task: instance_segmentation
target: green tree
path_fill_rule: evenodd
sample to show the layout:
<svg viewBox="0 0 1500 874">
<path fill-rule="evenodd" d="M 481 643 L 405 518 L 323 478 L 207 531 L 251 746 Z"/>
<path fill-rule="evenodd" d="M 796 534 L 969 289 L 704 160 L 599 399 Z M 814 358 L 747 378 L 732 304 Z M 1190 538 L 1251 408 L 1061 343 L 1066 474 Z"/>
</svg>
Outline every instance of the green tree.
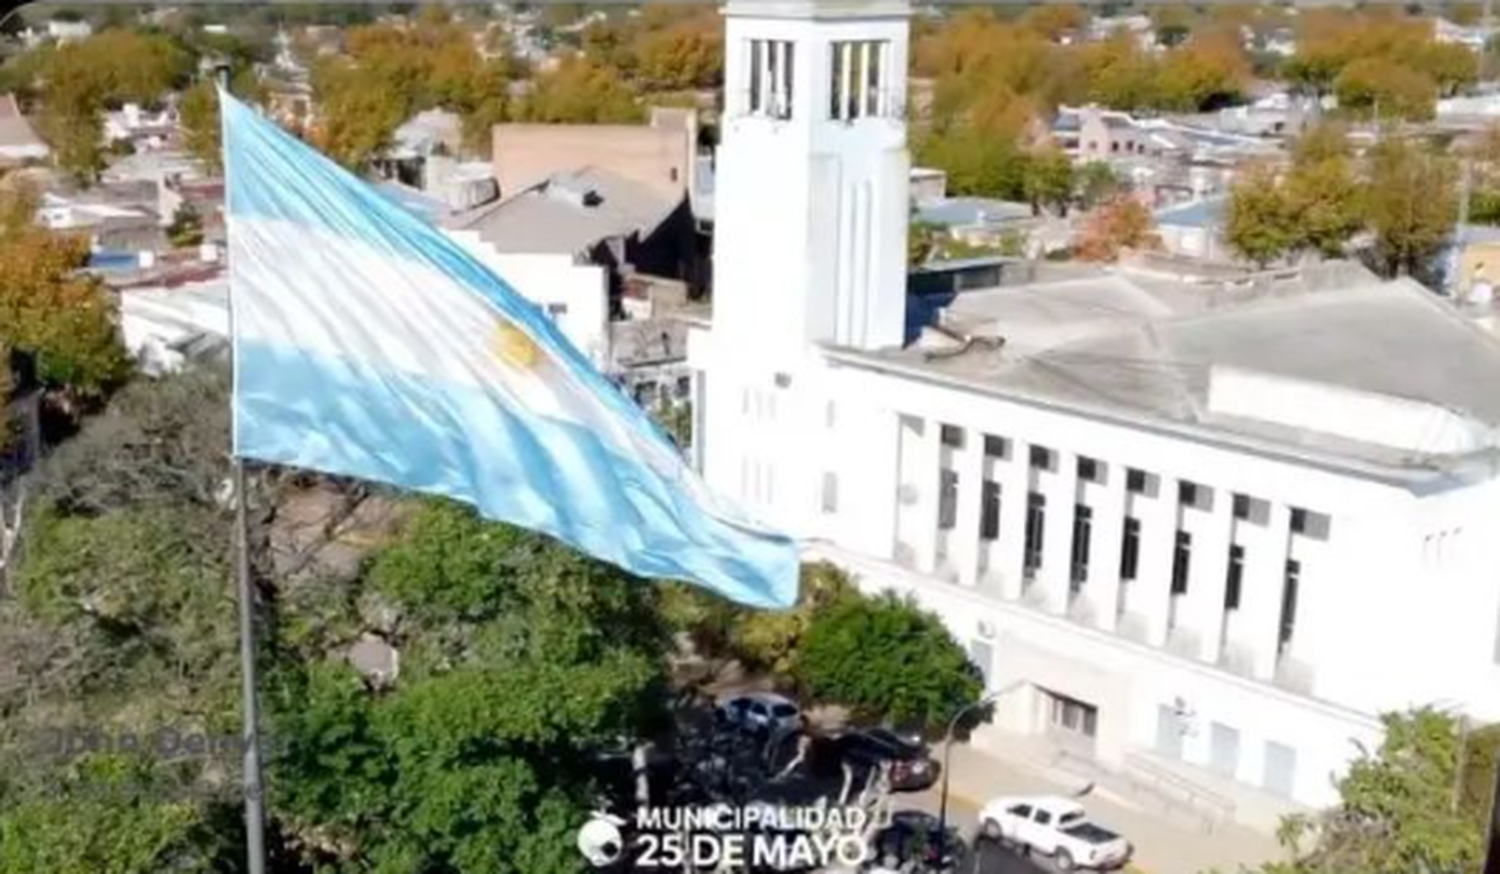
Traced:
<svg viewBox="0 0 1500 874">
<path fill-rule="evenodd" d="M 222 134 L 215 83 L 204 79 L 183 93 L 178 109 L 185 147 L 188 152 L 217 172 L 222 168 Z M 245 68 L 234 74 L 230 82 L 230 92 L 239 99 L 255 104 L 263 104 L 265 100 L 265 88 L 251 69 Z"/>
<path fill-rule="evenodd" d="M 663 675 L 660 655 L 665 639 L 655 608 L 656 590 L 618 570 L 578 555 L 545 538 L 477 519 L 471 511 L 446 503 L 427 503 L 401 538 L 376 558 L 372 577 L 403 615 L 403 678 L 395 689 L 377 697 L 350 671 L 290 653 L 276 671 L 271 709 L 278 734 L 291 740 L 273 769 L 280 813 L 293 833 L 308 839 L 334 834 L 341 848 L 338 871 L 573 872 L 581 865 L 571 840 L 589 804 L 588 751 L 638 734 L 653 717 Z"/>
<path fill-rule="evenodd" d="M 176 211 L 166 230 L 167 237 L 175 247 L 188 247 L 200 245 L 204 238 L 202 219 L 191 204 L 184 202 Z"/>
<path fill-rule="evenodd" d="M 1242 175 L 1232 188 L 1225 229 L 1225 239 L 1240 255 L 1263 267 L 1293 252 L 1299 245 L 1298 220 L 1275 173 L 1268 168 L 1258 168 Z"/>
<path fill-rule="evenodd" d="M 1388 276 L 1423 270 L 1446 241 L 1457 220 L 1457 175 L 1451 159 L 1421 146 L 1396 137 L 1387 137 L 1373 150 L 1364 200 L 1368 220 L 1375 237 L 1375 255 Z"/>
<path fill-rule="evenodd" d="M 1386 736 L 1379 749 L 1358 758 L 1339 782 L 1340 805 L 1320 815 L 1292 817 L 1285 822 L 1279 835 L 1292 855 L 1291 861 L 1264 866 L 1264 874 L 1345 874 L 1354 870 L 1371 874 L 1406 874 L 1413 871 L 1471 871 L 1481 862 L 1483 825 L 1487 811 L 1471 806 L 1454 806 L 1453 792 L 1458 773 L 1460 740 L 1454 718 L 1427 708 L 1383 717 Z"/>
<path fill-rule="evenodd" d="M 1298 161 L 1285 180 L 1285 197 L 1288 214 L 1294 219 L 1298 247 L 1313 249 L 1326 257 L 1343 255 L 1347 242 L 1364 227 L 1362 191 L 1350 158 L 1336 154 L 1319 160 Z"/>
<path fill-rule="evenodd" d="M 143 762 L 115 756 L 91 755 L 71 763 L 58 763 L 49 780 L 13 796 L 0 811 L 0 868 L 8 872 L 48 872 L 52 874 L 154 874 L 163 870 L 208 871 L 228 860 L 214 853 L 225 843 L 206 832 L 205 811 L 188 802 L 167 796 L 164 781 Z"/>
<path fill-rule="evenodd" d="M 738 611 L 736 620 L 729 629 L 728 642 L 734 655 L 752 669 L 768 671 L 784 679 L 791 677 L 800 647 L 808 630 L 819 615 L 844 599 L 858 596 L 852 580 L 841 570 L 831 564 L 817 563 L 802 566 L 798 603 L 792 610 L 772 611 Z"/>
<path fill-rule="evenodd" d="M 1121 182 L 1110 165 L 1103 161 L 1091 161 L 1076 169 L 1075 174 L 1077 186 L 1076 195 L 1083 209 L 1092 209 L 1116 196 L 1121 188 Z"/>
<path fill-rule="evenodd" d="M 1334 91 L 1342 109 L 1377 119 L 1400 119 L 1410 121 L 1425 121 L 1433 118 L 1438 91 L 1437 83 L 1425 73 L 1378 58 L 1367 58 L 1352 62 L 1341 71 L 1334 83 Z"/>
<path fill-rule="evenodd" d="M 584 59 L 572 58 L 563 61 L 557 69 L 538 76 L 534 81 L 532 90 L 525 100 L 522 115 L 527 120 L 536 122 L 597 124 L 634 122 L 640 120 L 644 114 L 631 87 L 612 69 Z"/>
<path fill-rule="evenodd" d="M 1075 186 L 1075 176 L 1073 164 L 1066 154 L 1055 148 L 1036 152 L 1028 156 L 1025 165 L 1024 192 L 1035 213 L 1040 213 L 1043 208 L 1051 208 L 1064 218 L 1072 201 Z"/>
<path fill-rule="evenodd" d="M 841 703 L 867 716 L 881 717 L 897 724 L 939 726 L 959 708 L 977 701 L 983 685 L 977 670 L 938 618 L 889 592 L 874 598 L 842 598 L 814 616 L 796 653 L 794 673 L 800 684 L 814 699 Z"/>
<path fill-rule="evenodd" d="M 28 224 L 0 229 L 0 343 L 35 360 L 39 377 L 47 387 L 75 396 L 98 398 L 125 378 L 130 366 L 117 330 L 112 302 L 101 282 L 76 271 L 87 262 L 89 250 L 85 240 L 59 235 Z M 36 192 L 12 186 L 0 193 L 0 212 L 35 212 Z"/>
</svg>

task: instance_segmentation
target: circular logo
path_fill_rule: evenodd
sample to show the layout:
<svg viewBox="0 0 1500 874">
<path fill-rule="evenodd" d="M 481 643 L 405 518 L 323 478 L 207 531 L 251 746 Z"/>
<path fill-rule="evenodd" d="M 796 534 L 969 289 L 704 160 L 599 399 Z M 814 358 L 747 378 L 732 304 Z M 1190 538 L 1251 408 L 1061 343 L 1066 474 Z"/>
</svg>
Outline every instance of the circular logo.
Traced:
<svg viewBox="0 0 1500 874">
<path fill-rule="evenodd" d="M 612 864 L 620 858 L 624 849 L 623 837 L 614 819 L 602 814 L 594 814 L 593 818 L 580 829 L 577 838 L 577 844 L 580 851 L 589 863 L 595 867 L 602 867 Z"/>
</svg>

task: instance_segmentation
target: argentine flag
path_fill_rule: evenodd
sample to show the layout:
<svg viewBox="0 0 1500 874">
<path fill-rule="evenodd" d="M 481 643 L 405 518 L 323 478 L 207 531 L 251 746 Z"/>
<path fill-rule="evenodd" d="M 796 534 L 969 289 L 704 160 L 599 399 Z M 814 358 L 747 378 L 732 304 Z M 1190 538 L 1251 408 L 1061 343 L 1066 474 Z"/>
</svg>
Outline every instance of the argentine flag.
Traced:
<svg viewBox="0 0 1500 874">
<path fill-rule="evenodd" d="M 759 607 L 790 607 L 797 592 L 798 552 L 792 540 L 755 524 L 711 495 L 648 416 L 596 371 L 539 309 L 449 239 L 221 90 L 234 360 L 233 423 L 235 456 L 376 481 L 468 502 L 489 518 L 542 532 L 641 576 L 689 580 L 736 601 Z"/>
</svg>

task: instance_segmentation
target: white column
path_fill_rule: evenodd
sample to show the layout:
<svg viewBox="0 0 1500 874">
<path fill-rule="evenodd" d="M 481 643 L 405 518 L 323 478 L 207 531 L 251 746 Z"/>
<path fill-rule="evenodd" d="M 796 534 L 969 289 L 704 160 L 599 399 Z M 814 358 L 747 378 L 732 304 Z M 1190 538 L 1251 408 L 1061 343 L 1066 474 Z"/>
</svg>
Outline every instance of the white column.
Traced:
<svg viewBox="0 0 1500 874">
<path fill-rule="evenodd" d="M 915 454 L 913 469 L 913 482 L 917 490 L 917 500 L 915 505 L 914 544 L 916 568 L 923 573 L 934 573 L 936 566 L 936 549 L 940 484 L 940 444 L 941 423 L 932 418 L 922 420 L 921 436 L 912 442 Z"/>
<path fill-rule="evenodd" d="M 754 108 L 758 114 L 769 114 L 768 110 L 774 100 L 773 94 L 775 86 L 772 71 L 774 65 L 772 57 L 775 50 L 775 43 L 767 40 L 759 41 L 761 48 L 759 55 L 759 93 L 760 105 Z"/>
<path fill-rule="evenodd" d="M 1039 491 L 1046 497 L 1042 561 L 1036 582 L 1040 589 L 1041 604 L 1048 612 L 1059 613 L 1066 611 L 1070 584 L 1072 540 L 1077 496 L 1077 456 L 1069 451 L 1053 450 L 1054 470 L 1039 472 Z"/>
<path fill-rule="evenodd" d="M 1093 607 L 1095 627 L 1112 632 L 1116 626 L 1121 587 L 1120 570 L 1124 525 L 1127 510 L 1126 467 L 1122 464 L 1110 463 L 1102 468 L 1106 477 L 1102 497 L 1093 508 L 1092 539 L 1090 549 L 1089 572 L 1084 592 Z"/>
<path fill-rule="evenodd" d="M 867 41 L 859 42 L 859 71 L 858 80 L 856 84 L 857 104 L 858 109 L 856 115 L 862 115 L 867 112 L 871 57 L 871 44 Z"/>
<path fill-rule="evenodd" d="M 955 470 L 958 476 L 957 504 L 954 529 L 948 532 L 950 559 L 957 569 L 959 582 L 964 585 L 973 586 L 978 580 L 979 532 L 982 504 L 984 461 L 983 450 L 984 434 L 977 429 L 965 429 L 963 448 L 954 454 Z"/>
<path fill-rule="evenodd" d="M 1286 504 L 1271 503 L 1265 538 L 1259 539 L 1263 546 L 1246 552 L 1245 582 L 1242 587 L 1240 617 L 1237 625 L 1245 630 L 1237 642 L 1250 647 L 1254 674 L 1257 679 L 1268 680 L 1274 676 L 1277 653 L 1277 642 L 1290 534 L 1290 509 Z"/>
<path fill-rule="evenodd" d="M 860 433 L 860 439 L 847 441 L 843 446 L 854 455 L 839 467 L 841 474 L 839 489 L 840 512 L 846 519 L 855 520 L 840 529 L 865 553 L 884 559 L 894 559 L 901 484 L 900 434 L 901 430 L 900 417 L 888 408 L 872 407 L 856 418 L 851 404 L 838 409 L 837 415 L 854 424 L 854 428 L 842 429 L 843 433 Z"/>
<path fill-rule="evenodd" d="M 1137 500 L 1137 514 L 1141 522 L 1141 537 L 1138 575 L 1131 585 L 1131 611 L 1145 623 L 1147 642 L 1159 647 L 1165 643 L 1170 599 L 1171 574 L 1177 527 L 1178 480 L 1167 476 L 1157 475 L 1157 494 L 1153 497 L 1140 496 Z"/>
<path fill-rule="evenodd" d="M 1233 527 L 1233 493 L 1217 487 L 1213 492 L 1212 505 L 1207 525 L 1199 526 L 1199 534 L 1193 544 L 1185 618 L 1199 639 L 1199 658 L 1208 662 L 1217 661 L 1223 624 L 1224 603 Z"/>
</svg>

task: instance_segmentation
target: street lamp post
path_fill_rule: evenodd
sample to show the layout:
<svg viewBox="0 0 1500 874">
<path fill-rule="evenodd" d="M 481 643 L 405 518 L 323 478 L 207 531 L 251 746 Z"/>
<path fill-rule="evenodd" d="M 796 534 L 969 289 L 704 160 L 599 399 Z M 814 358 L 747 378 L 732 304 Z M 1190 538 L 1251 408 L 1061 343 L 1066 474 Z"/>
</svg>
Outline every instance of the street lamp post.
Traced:
<svg viewBox="0 0 1500 874">
<path fill-rule="evenodd" d="M 951 746 L 954 733 L 958 724 L 964 716 L 992 703 L 999 698 L 1026 684 L 1025 681 L 1015 681 L 1004 686 L 959 709 L 949 721 L 944 735 L 938 830 L 939 849 L 938 854 L 938 864 L 940 868 L 947 863 L 947 843 L 946 838 Z"/>
</svg>

